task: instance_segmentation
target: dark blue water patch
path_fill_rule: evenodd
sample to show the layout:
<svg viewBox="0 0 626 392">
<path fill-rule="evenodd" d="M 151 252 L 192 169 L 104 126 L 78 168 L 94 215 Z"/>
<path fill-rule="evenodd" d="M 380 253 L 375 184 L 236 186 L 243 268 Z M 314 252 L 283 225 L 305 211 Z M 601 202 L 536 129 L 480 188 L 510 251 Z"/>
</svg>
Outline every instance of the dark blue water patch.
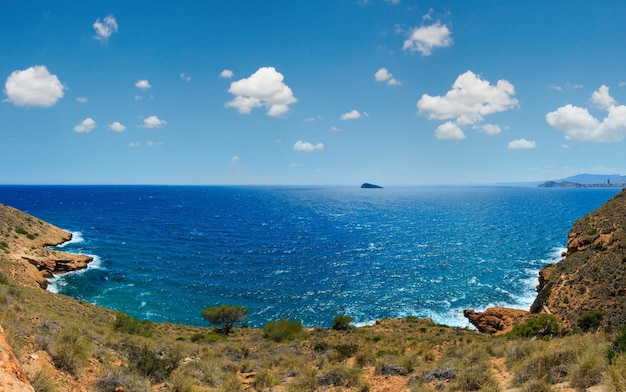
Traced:
<svg viewBox="0 0 626 392">
<path fill-rule="evenodd" d="M 534 297 L 537 271 L 546 263 L 558 260 L 572 222 L 604 203 L 618 191 L 614 189 L 564 189 L 484 187 L 430 187 L 388 188 L 375 191 L 343 187 L 189 187 L 167 186 L 0 186 L 0 202 L 14 206 L 70 231 L 80 233 L 78 241 L 65 245 L 64 250 L 97 255 L 97 263 L 85 272 L 61 276 L 54 284 L 59 292 L 151 320 L 203 325 L 199 312 L 206 306 L 226 303 L 250 307 L 249 323 L 255 327 L 279 318 L 301 319 L 305 325 L 328 326 L 336 314 L 346 312 L 362 324 L 381 318 L 415 315 L 454 325 L 466 325 L 461 310 L 468 308 L 481 309 L 493 305 L 527 308 Z"/>
</svg>

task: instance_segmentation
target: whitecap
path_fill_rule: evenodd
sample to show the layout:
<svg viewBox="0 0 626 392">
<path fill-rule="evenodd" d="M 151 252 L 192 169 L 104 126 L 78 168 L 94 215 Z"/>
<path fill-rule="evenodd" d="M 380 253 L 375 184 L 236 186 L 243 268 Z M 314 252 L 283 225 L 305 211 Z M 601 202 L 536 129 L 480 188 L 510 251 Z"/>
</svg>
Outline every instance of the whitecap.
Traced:
<svg viewBox="0 0 626 392">
<path fill-rule="evenodd" d="M 48 283 L 47 291 L 54 293 L 59 293 L 59 289 L 67 286 L 66 277 L 72 274 L 81 274 L 85 273 L 90 270 L 99 269 L 103 269 L 102 265 L 102 261 L 100 257 L 96 255 L 86 255 L 92 257 L 93 260 L 87 264 L 87 268 L 79 270 L 69 272 L 61 274 L 53 274 L 53 277 L 47 279 L 49 284 Z"/>
<path fill-rule="evenodd" d="M 56 247 L 61 248 L 71 244 L 75 244 L 80 243 L 84 241 L 84 239 L 81 231 L 71 231 L 67 230 L 72 235 L 70 240 L 56 246 Z"/>
</svg>

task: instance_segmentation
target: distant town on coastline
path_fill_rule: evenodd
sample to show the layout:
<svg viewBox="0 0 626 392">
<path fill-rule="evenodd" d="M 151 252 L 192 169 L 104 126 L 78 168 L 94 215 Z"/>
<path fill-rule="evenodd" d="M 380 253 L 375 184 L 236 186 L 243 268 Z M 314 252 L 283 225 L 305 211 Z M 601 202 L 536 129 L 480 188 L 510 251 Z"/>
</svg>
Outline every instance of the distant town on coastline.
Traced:
<svg viewBox="0 0 626 392">
<path fill-rule="evenodd" d="M 549 181 L 539 184 L 538 187 L 557 188 L 622 188 L 626 187 L 626 177 L 618 174 L 612 174 L 608 175 L 602 174 L 579 174 L 577 175 L 554 181 Z"/>
</svg>

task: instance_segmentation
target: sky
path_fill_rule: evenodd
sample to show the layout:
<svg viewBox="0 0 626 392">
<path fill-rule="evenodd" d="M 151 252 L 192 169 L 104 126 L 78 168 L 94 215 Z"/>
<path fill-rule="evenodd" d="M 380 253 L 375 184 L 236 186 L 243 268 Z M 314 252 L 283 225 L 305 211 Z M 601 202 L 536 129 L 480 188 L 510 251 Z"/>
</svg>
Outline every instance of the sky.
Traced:
<svg viewBox="0 0 626 392">
<path fill-rule="evenodd" d="M 626 31 L 623 27 L 626 1 L 507 1 L 325 0 L 69 1 L 0 0 L 0 183 L 11 184 L 359 185 L 365 181 L 385 186 L 406 185 L 478 184 L 554 180 L 581 173 L 626 174 L 625 144 L 626 130 Z"/>
</svg>

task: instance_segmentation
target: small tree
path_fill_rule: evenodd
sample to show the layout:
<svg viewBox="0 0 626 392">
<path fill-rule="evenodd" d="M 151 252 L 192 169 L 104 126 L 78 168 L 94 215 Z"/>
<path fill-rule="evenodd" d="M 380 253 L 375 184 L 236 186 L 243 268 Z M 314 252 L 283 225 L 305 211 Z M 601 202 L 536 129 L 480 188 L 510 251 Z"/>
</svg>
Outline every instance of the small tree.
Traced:
<svg viewBox="0 0 626 392">
<path fill-rule="evenodd" d="M 219 306 L 212 306 L 205 309 L 201 312 L 202 317 L 212 324 L 217 324 L 223 326 L 217 330 L 225 335 L 228 335 L 235 324 L 244 320 L 249 310 L 247 307 L 237 306 L 223 304 Z"/>
<path fill-rule="evenodd" d="M 340 314 L 336 316 L 334 320 L 331 328 L 335 330 L 347 330 L 351 328 L 351 324 L 354 320 L 354 318 L 344 314 Z"/>
</svg>

